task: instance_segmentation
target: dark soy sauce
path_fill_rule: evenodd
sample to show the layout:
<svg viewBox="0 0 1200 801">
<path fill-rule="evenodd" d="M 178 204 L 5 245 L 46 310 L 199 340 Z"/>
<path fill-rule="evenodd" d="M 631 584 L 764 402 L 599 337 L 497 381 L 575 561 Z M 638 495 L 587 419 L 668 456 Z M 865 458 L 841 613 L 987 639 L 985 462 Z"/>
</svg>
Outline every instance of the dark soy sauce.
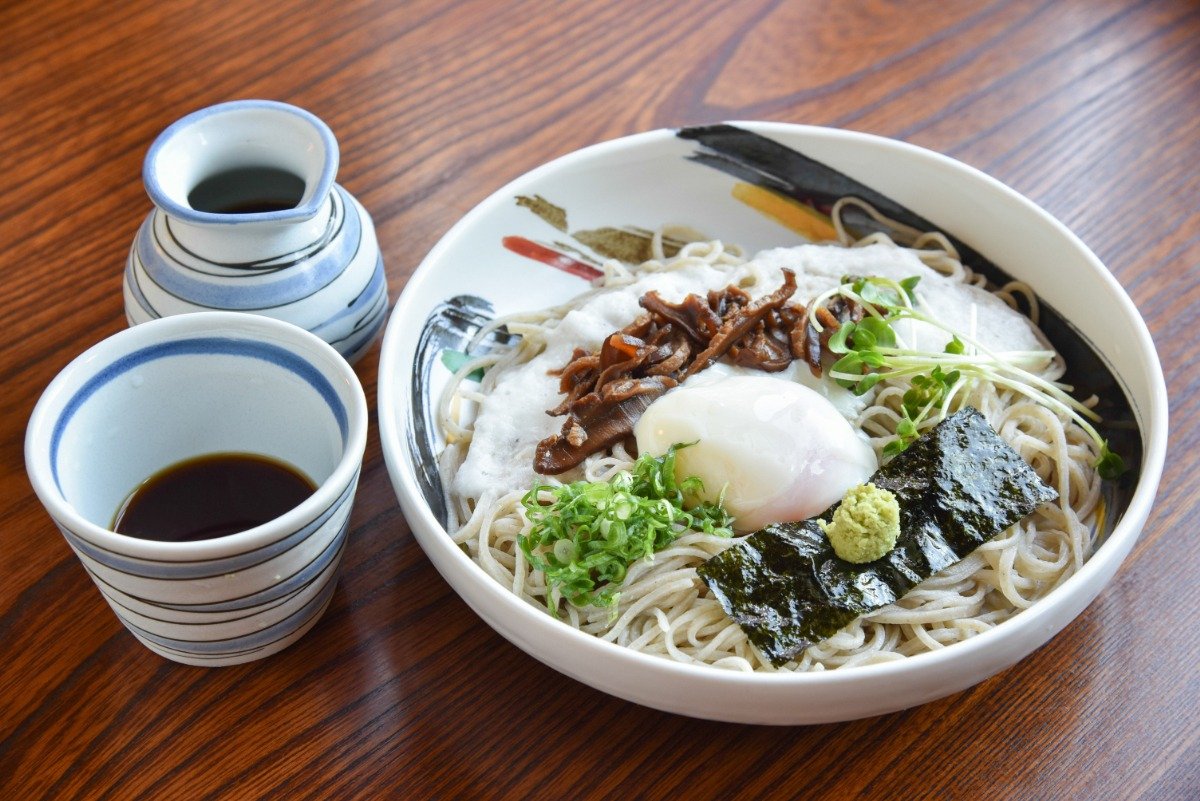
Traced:
<svg viewBox="0 0 1200 801">
<path fill-rule="evenodd" d="M 285 170 L 271 167 L 256 167 L 252 166 L 232 169 L 217 173 L 202 180 L 188 195 L 188 204 L 197 211 L 225 214 L 245 214 L 285 210 L 295 208 L 302 198 L 305 190 L 305 182 L 297 176 Z"/>
<path fill-rule="evenodd" d="M 121 506 L 114 519 L 113 530 L 126 535 L 149 540 L 176 542 L 204 540 L 244 531 L 274 519 L 294 508 L 310 496 L 317 489 L 308 478 L 284 463 L 262 456 L 239 453 L 218 453 L 185 460 L 156 473 L 134 490 Z"/>
</svg>

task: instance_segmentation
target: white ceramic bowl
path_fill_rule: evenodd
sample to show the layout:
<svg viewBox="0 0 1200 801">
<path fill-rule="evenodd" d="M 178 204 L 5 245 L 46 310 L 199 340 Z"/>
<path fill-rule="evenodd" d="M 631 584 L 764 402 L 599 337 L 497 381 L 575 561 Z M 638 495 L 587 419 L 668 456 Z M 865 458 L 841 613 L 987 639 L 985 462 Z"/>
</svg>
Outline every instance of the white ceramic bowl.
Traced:
<svg viewBox="0 0 1200 801">
<path fill-rule="evenodd" d="M 279 651 L 300 637 L 319 619 L 334 591 L 366 439 L 367 417 L 364 393 L 350 365 L 325 342 L 289 323 L 231 312 L 208 312 L 164 318 L 120 332 L 81 354 L 54 379 L 36 406 L 26 434 L 26 466 L 35 491 L 106 600 L 129 630 L 147 647 L 168 658 L 189 664 L 220 665 L 249 661 Z M 161 542 L 120 535 L 109 528 L 121 502 L 145 479 L 185 459 L 220 451 L 266 455 L 296 467 L 319 487 L 312 496 L 278 518 L 244 532 L 196 542 Z"/>
<path fill-rule="evenodd" d="M 488 624 L 535 658 L 595 688 L 651 707 L 698 717 L 753 723 L 796 724 L 845 720 L 902 709 L 962 690 L 1013 664 L 1049 639 L 1077 616 L 1108 582 L 1136 540 L 1154 498 L 1165 454 L 1167 403 L 1161 368 L 1145 324 L 1119 284 L 1080 240 L 1032 202 L 979 171 L 944 156 L 903 143 L 853 132 L 774 123 L 735 123 L 743 132 L 694 140 L 663 130 L 596 145 L 553 161 L 505 186 L 473 209 L 432 250 L 404 289 L 386 333 L 379 369 L 379 413 L 383 450 L 399 501 L 419 543 L 448 582 Z M 567 211 L 570 231 L 633 224 L 646 228 L 681 222 L 753 252 L 804 240 L 734 196 L 749 181 L 802 195 L 845 192 L 846 180 L 857 180 L 959 238 L 1009 274 L 1030 283 L 1042 299 L 1070 322 L 1062 335 L 1101 356 L 1094 373 L 1111 373 L 1110 398 L 1124 393 L 1142 463 L 1116 496 L 1109 517 L 1114 526 L 1082 569 L 1036 605 L 987 632 L 940 650 L 889 663 L 807 674 L 746 674 L 678 663 L 612 645 L 568 627 L 502 588 L 455 546 L 440 523 L 424 438 L 431 427 L 427 395 L 446 380 L 446 371 L 426 353 L 439 334 L 419 321 L 466 319 L 490 303 L 498 314 L 546 306 L 582 292 L 587 285 L 566 271 L 540 267 L 512 251 L 567 238 L 514 200 L 537 195 Z"/>
</svg>

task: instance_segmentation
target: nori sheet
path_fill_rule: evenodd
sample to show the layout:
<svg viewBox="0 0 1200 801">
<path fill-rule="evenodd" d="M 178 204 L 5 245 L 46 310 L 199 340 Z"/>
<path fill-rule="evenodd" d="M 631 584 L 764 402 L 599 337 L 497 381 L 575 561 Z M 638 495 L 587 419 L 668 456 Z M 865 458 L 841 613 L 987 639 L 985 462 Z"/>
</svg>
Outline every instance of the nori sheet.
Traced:
<svg viewBox="0 0 1200 801">
<path fill-rule="evenodd" d="M 815 518 L 800 522 L 770 525 L 704 563 L 697 571 L 726 611 L 774 666 L 782 665 L 811 644 L 824 640 L 857 618 L 898 599 L 919 582 L 962 559 L 984 543 L 1057 495 L 993 430 L 978 411 L 967 406 L 941 422 L 876 472 L 870 482 L 895 494 L 900 506 L 901 533 L 896 546 L 887 556 L 866 564 L 852 564 L 837 557 Z M 819 517 L 829 521 L 837 504 Z"/>
</svg>

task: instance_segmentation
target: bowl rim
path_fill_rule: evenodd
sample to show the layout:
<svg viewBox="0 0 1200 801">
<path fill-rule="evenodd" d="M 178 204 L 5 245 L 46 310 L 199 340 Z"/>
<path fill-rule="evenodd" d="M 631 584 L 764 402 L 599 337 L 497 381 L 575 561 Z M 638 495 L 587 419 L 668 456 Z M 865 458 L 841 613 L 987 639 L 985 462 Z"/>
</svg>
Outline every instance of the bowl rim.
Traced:
<svg viewBox="0 0 1200 801">
<path fill-rule="evenodd" d="M 981 183 L 1022 206 L 1069 243 L 1118 302 L 1137 334 L 1135 342 L 1151 400 L 1142 417 L 1143 459 L 1139 479 L 1123 517 L 1080 570 L 1033 605 L 991 629 L 945 648 L 886 662 L 829 670 L 800 672 L 723 670 L 706 665 L 685 663 L 631 650 L 575 629 L 525 601 L 487 575 L 483 569 L 458 548 L 428 508 L 408 466 L 405 442 L 402 435 L 408 423 L 396 420 L 410 405 L 396 383 L 401 375 L 398 350 L 405 335 L 402 320 L 412 317 L 412 307 L 445 251 L 494 208 L 527 190 L 550 173 L 676 137 L 676 129 L 663 128 L 608 140 L 564 154 L 513 179 L 484 198 L 446 232 L 418 265 L 396 302 L 382 344 L 377 382 L 377 407 L 381 444 L 390 478 L 408 520 L 424 551 L 433 546 L 438 553 L 428 555 L 442 573 L 441 561 L 448 558 L 488 599 L 491 615 L 503 618 L 530 638 L 558 640 L 622 667 L 738 688 L 785 687 L 835 687 L 865 680 L 904 676 L 933 667 L 968 662 L 974 654 L 1017 641 L 1025 631 L 1035 630 L 1054 610 L 1088 586 L 1108 567 L 1117 568 L 1137 539 L 1157 491 L 1165 458 L 1167 435 L 1167 398 L 1165 381 L 1148 327 L 1125 291 L 1096 255 L 1066 226 L 1028 198 L 982 171 L 949 156 L 906 142 L 858 131 L 781 122 L 729 121 L 732 125 L 765 135 L 800 136 L 837 141 L 852 147 L 879 148 L 949 170 L 959 179 Z M 526 651 L 525 646 L 481 616 L 487 625 Z M 443 576 L 458 595 L 468 600 L 448 576 Z"/>
<path fill-rule="evenodd" d="M 333 506 L 358 473 L 366 444 L 368 417 L 365 394 L 352 368 L 334 348 L 310 332 L 285 321 L 240 312 L 204 311 L 162 317 L 126 328 L 95 343 L 60 370 L 38 399 L 27 426 L 24 449 L 27 474 L 36 494 L 54 521 L 95 545 L 126 556 L 168 562 L 201 561 L 235 555 L 263 547 L 300 528 Z M 195 541 L 171 542 L 142 539 L 118 533 L 85 518 L 65 498 L 50 473 L 50 461 L 39 452 L 47 448 L 63 399 L 76 391 L 80 378 L 95 374 L 121 356 L 161 342 L 215 337 L 273 343 L 286 348 L 312 366 L 342 394 L 346 402 L 347 432 L 341 455 L 332 472 L 307 499 L 283 514 L 256 527 L 220 537 Z"/>
</svg>

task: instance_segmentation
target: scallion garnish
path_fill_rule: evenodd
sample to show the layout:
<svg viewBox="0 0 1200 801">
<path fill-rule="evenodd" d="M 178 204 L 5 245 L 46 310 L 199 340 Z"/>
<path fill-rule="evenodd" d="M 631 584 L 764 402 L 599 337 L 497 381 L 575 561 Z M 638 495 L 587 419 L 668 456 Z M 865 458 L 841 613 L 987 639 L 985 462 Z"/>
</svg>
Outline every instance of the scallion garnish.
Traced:
<svg viewBox="0 0 1200 801">
<path fill-rule="evenodd" d="M 548 589 L 547 606 L 555 614 L 559 598 L 577 606 L 611 607 L 618 602 L 620 585 L 630 565 L 665 548 L 686 530 L 731 537 L 731 519 L 720 504 L 690 503 L 704 490 L 700 478 L 693 476 L 678 482 L 675 475 L 675 453 L 679 444 L 660 457 L 641 455 L 628 471 L 620 472 L 607 482 L 580 481 L 558 486 L 536 485 L 521 500 L 532 528 L 518 537 L 518 545 L 531 565 L 545 574 Z"/>
</svg>

